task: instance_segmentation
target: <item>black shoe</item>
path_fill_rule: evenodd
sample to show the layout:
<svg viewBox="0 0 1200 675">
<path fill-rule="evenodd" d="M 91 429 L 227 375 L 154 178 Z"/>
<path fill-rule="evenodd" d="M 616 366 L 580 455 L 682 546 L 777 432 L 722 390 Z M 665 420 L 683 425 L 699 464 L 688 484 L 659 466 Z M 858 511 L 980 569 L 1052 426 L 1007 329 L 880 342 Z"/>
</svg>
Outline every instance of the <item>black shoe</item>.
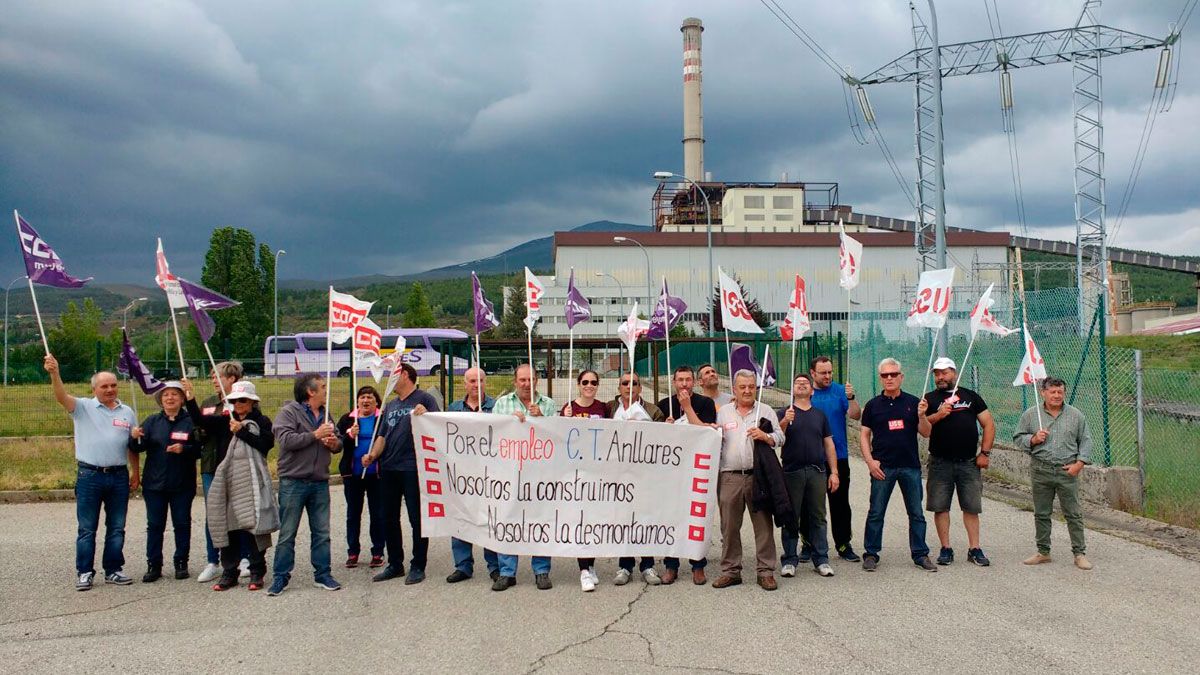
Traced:
<svg viewBox="0 0 1200 675">
<path fill-rule="evenodd" d="M 990 561 L 985 555 L 981 548 L 976 548 L 974 549 L 969 549 L 968 554 L 968 561 L 978 566 L 990 566 Z"/>
<path fill-rule="evenodd" d="M 920 568 L 928 572 L 937 572 L 937 566 L 930 559 L 928 555 L 925 555 L 913 560 L 914 564 Z"/>
<path fill-rule="evenodd" d="M 149 565 L 147 571 L 142 578 L 142 583 L 152 583 L 157 581 L 162 578 L 162 565 Z"/>
<path fill-rule="evenodd" d="M 489 576 L 493 583 L 501 576 L 498 570 L 493 570 L 489 572 Z"/>
<path fill-rule="evenodd" d="M 372 577 L 372 582 L 380 582 L 398 578 L 404 576 L 404 570 L 403 565 L 398 566 L 387 565 L 378 573 Z"/>
<path fill-rule="evenodd" d="M 864 571 L 873 572 L 877 570 L 879 560 L 877 556 L 867 554 L 862 557 L 862 567 Z"/>
<path fill-rule="evenodd" d="M 947 566 L 953 562 L 954 558 L 954 552 L 952 548 L 946 547 L 942 547 L 936 562 L 938 565 Z"/>
<path fill-rule="evenodd" d="M 516 581 L 515 577 L 497 576 L 492 586 L 492 590 L 497 592 L 507 590 L 508 588 L 516 585 Z"/>
<path fill-rule="evenodd" d="M 446 578 L 446 583 L 457 583 L 471 579 L 471 575 L 466 574 L 460 570 L 456 569 Z"/>
<path fill-rule="evenodd" d="M 424 570 L 416 568 L 412 568 L 405 579 L 404 584 L 407 585 L 414 585 L 423 582 L 426 576 Z"/>
<path fill-rule="evenodd" d="M 186 561 L 175 561 L 174 566 L 175 571 L 174 574 L 174 578 L 178 580 L 188 579 L 190 575 Z"/>
<path fill-rule="evenodd" d="M 842 546 L 837 548 L 838 555 L 844 560 L 851 562 L 859 562 L 862 560 L 849 543 Z"/>
<path fill-rule="evenodd" d="M 552 583 L 548 574 L 537 574 L 535 577 L 535 583 L 538 590 L 548 590 L 552 588 Z"/>
</svg>

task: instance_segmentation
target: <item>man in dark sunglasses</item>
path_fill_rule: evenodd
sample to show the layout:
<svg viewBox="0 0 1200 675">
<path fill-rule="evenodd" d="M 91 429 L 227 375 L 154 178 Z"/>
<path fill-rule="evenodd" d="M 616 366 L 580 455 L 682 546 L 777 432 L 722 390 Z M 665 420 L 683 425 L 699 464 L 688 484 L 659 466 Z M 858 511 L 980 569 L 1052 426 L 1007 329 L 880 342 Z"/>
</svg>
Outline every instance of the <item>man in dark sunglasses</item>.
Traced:
<svg viewBox="0 0 1200 675">
<path fill-rule="evenodd" d="M 607 405 L 611 419 L 621 420 L 648 421 L 658 422 L 665 420 L 665 415 L 656 405 L 641 398 L 642 389 L 639 375 L 635 373 L 625 373 L 620 378 L 618 395 Z"/>
<path fill-rule="evenodd" d="M 860 447 L 871 477 L 870 505 L 865 527 L 863 570 L 875 571 L 879 563 L 885 513 L 894 488 L 899 483 L 909 520 L 909 544 L 911 557 L 915 565 L 929 572 L 936 572 L 938 567 L 929 559 L 929 548 L 925 541 L 926 523 L 922 508 L 923 491 L 917 435 L 929 436 L 932 426 L 926 417 L 927 401 L 902 391 L 903 375 L 900 362 L 892 358 L 884 358 L 877 367 L 883 392 L 867 403 L 862 410 Z"/>
</svg>

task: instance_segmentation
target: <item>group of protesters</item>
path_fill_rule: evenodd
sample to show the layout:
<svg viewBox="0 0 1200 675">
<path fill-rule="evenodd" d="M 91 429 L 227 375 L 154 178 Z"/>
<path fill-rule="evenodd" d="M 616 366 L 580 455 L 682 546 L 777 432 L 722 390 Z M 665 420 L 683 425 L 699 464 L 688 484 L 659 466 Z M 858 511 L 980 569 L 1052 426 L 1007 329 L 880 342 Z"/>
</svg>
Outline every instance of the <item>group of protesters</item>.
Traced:
<svg viewBox="0 0 1200 675">
<path fill-rule="evenodd" d="M 169 381 L 154 396 L 160 410 L 140 421 L 118 397 L 118 377 L 104 370 L 91 377 L 92 397 L 74 397 L 67 392 L 52 354 L 44 358 L 56 400 L 73 419 L 77 474 L 76 589 L 91 590 L 101 509 L 106 513 L 102 563 L 105 584 L 128 585 L 123 549 L 129 495 L 140 486 L 146 506 L 146 584 L 163 578 L 163 541 L 168 514 L 174 534 L 173 577 L 190 578 L 191 514 L 198 462 L 206 507 L 206 565 L 196 578 L 221 592 L 247 579 L 247 588 L 279 596 L 290 584 L 301 514 L 308 516 L 314 586 L 331 592 L 342 588 L 332 575 L 329 468 L 337 453 L 347 513 L 345 569 L 362 566 L 362 514 L 368 512 L 369 566 L 377 583 L 402 577 L 407 585 L 425 581 L 429 540 L 422 536 L 419 486 L 411 416 L 440 411 L 437 397 L 419 387 L 417 371 L 403 363 L 389 403 L 373 385 L 358 388 L 354 408 L 335 422 L 325 407 L 327 382 L 321 374 L 301 373 L 294 380 L 294 397 L 270 419 L 262 412 L 256 388 L 236 361 L 217 364 L 212 374 L 213 393 L 200 402 L 190 380 Z M 577 373 L 578 395 L 561 406 L 537 389 L 537 373 L 526 363 L 516 368 L 511 392 L 497 398 L 485 395 L 486 375 L 479 367 L 466 370 L 464 397 L 449 404 L 449 411 L 537 417 L 554 415 L 714 427 L 722 436 L 717 496 L 721 535 L 721 558 L 713 588 L 742 584 L 742 521 L 747 510 L 753 527 L 757 584 L 766 591 L 779 587 L 774 574 L 792 578 L 805 562 L 821 577 L 832 577 L 831 554 L 874 572 L 880 563 L 884 517 L 893 489 L 899 484 L 909 520 L 909 554 L 916 567 L 931 572 L 954 562 L 949 511 L 956 493 L 968 541 L 966 560 L 983 568 L 991 564 L 981 545 L 982 470 L 988 468 L 996 427 L 983 397 L 959 384 L 956 363 L 944 357 L 931 364 L 935 388 L 920 398 L 904 391 L 902 365 L 890 357 L 878 363 L 879 394 L 861 406 L 852 383 L 834 383 L 832 360 L 820 355 L 791 384 L 791 404 L 778 410 L 759 404 L 757 373 L 742 369 L 730 375 L 730 391 L 721 391 L 717 369 L 710 364 L 674 369 L 671 395 L 656 402 L 645 400 L 637 372 L 621 373 L 618 394 L 611 402 L 597 398 L 601 377 L 590 368 Z M 1043 401 L 1023 413 L 1012 441 L 1031 456 L 1036 552 L 1025 565 L 1050 563 L 1051 510 L 1056 496 L 1067 522 L 1075 566 L 1089 570 L 1078 489 L 1080 471 L 1090 462 L 1091 440 L 1083 413 L 1066 403 L 1064 381 L 1052 377 L 1039 382 Z M 861 557 L 852 544 L 847 420 L 860 421 L 860 450 L 871 480 Z M 660 575 L 654 557 L 621 557 L 612 584 L 625 585 L 637 574 L 648 585 L 670 585 L 678 579 L 681 560 L 664 557 Z M 516 585 L 518 556 L 485 549 L 482 554 L 495 592 Z M 456 584 L 474 577 L 473 543 L 452 538 L 453 570 L 445 580 Z M 600 582 L 593 559 L 577 559 L 581 591 L 593 592 Z M 531 557 L 536 588 L 551 589 L 551 557 Z M 925 509 L 932 512 L 941 550 L 934 560 L 926 543 Z M 689 560 L 693 584 L 706 585 L 708 559 Z M 926 481 L 923 487 L 918 435 L 930 439 Z M 401 508 L 407 512 L 411 552 L 406 571 Z M 266 459 L 277 446 L 277 493 Z M 782 557 L 777 557 L 776 525 L 782 526 Z M 275 549 L 268 581 L 266 554 L 273 542 Z"/>
</svg>

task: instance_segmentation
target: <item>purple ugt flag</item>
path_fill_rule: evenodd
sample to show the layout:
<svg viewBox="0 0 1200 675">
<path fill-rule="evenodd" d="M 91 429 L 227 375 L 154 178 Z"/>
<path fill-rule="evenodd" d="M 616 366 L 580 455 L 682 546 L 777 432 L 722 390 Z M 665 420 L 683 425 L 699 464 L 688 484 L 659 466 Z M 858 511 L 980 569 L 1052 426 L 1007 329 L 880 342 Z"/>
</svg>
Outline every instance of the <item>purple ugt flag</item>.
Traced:
<svg viewBox="0 0 1200 675">
<path fill-rule="evenodd" d="M 55 252 L 40 236 L 37 231 L 14 210 L 18 233 L 28 278 L 34 283 L 61 288 L 80 288 L 93 278 L 79 279 L 68 274 L 60 258 Z"/>
<path fill-rule="evenodd" d="M 208 316 L 207 311 L 222 309 L 238 305 L 239 303 L 223 295 L 188 281 L 181 277 L 177 277 L 180 287 L 187 302 L 189 312 L 199 332 L 202 342 L 207 343 L 212 337 L 215 332 L 215 322 Z"/>
<path fill-rule="evenodd" d="M 756 361 L 754 357 L 752 346 L 744 343 L 733 343 L 730 355 L 730 365 L 734 374 L 741 370 L 747 370 L 753 372 L 762 382 L 763 386 L 772 386 L 777 380 L 776 370 L 768 351 L 766 358 L 766 371 L 764 377 L 763 370 Z"/>
<path fill-rule="evenodd" d="M 493 304 L 485 298 L 480 282 L 476 274 L 472 271 L 473 302 L 474 308 L 475 328 L 476 334 L 485 332 L 499 325 L 499 321 L 496 317 Z"/>
<path fill-rule="evenodd" d="M 118 371 L 126 375 L 137 383 L 146 395 L 151 395 L 164 388 L 165 384 L 154 378 L 150 371 L 141 361 L 130 342 L 126 331 L 122 328 L 123 342 L 122 350 L 119 357 L 117 367 Z"/>
<path fill-rule="evenodd" d="M 591 320 L 591 310 L 590 303 L 587 299 L 577 288 L 574 284 L 573 268 L 570 274 L 565 305 L 565 313 L 566 319 L 569 329 L 573 329 L 575 325 L 582 322 Z"/>
<path fill-rule="evenodd" d="M 650 326 L 647 339 L 664 339 L 668 333 L 681 319 L 687 307 L 682 298 L 669 295 L 665 278 L 664 277 L 660 296 L 650 321 Z"/>
</svg>

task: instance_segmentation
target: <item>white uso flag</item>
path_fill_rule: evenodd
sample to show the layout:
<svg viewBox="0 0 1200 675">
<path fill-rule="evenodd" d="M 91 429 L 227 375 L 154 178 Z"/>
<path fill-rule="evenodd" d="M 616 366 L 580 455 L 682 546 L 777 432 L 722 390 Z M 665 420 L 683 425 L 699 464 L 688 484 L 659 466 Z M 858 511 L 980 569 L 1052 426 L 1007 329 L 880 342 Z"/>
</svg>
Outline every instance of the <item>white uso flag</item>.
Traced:
<svg viewBox="0 0 1200 675">
<path fill-rule="evenodd" d="M 526 289 L 525 287 L 527 315 L 524 320 L 525 325 L 531 330 L 533 326 L 540 317 L 540 299 L 545 291 L 545 285 L 532 273 L 528 267 L 525 267 L 525 277 Z"/>
<path fill-rule="evenodd" d="M 762 329 L 754 320 L 741 295 L 739 287 L 735 281 L 725 274 L 719 266 L 719 282 L 722 318 L 723 325 L 726 330 L 754 333 L 763 333 Z"/>
<path fill-rule="evenodd" d="M 636 299 L 625 322 L 619 325 L 617 332 L 618 336 L 632 354 L 636 346 L 637 339 L 646 334 L 649 330 L 650 325 L 648 320 L 638 318 L 638 305 Z"/>
<path fill-rule="evenodd" d="M 187 308 L 188 304 L 177 278 L 170 273 L 160 237 L 157 244 L 155 280 L 158 286 L 166 292 L 171 310 Z"/>
<path fill-rule="evenodd" d="M 863 245 L 859 242 L 845 233 L 843 222 L 839 220 L 840 235 L 839 260 L 840 274 L 839 285 L 846 290 L 850 290 L 858 286 L 863 252 Z"/>
<path fill-rule="evenodd" d="M 331 342 L 339 344 L 343 343 L 352 338 L 354 328 L 366 318 L 374 302 L 362 301 L 349 294 L 338 293 L 330 286 L 329 291 L 329 309 L 328 326 Z"/>
<path fill-rule="evenodd" d="M 991 284 L 985 291 L 973 309 L 970 316 L 970 327 L 971 335 L 973 339 L 980 330 L 1002 336 L 1006 336 L 1017 331 L 1001 326 L 990 312 L 990 307 L 996 302 L 990 297 L 995 284 Z"/>
<path fill-rule="evenodd" d="M 357 370 L 359 365 L 366 367 L 374 373 L 374 369 L 379 368 L 382 360 L 381 354 L 382 330 L 377 324 L 368 318 L 361 321 L 354 329 L 352 347 Z"/>
<path fill-rule="evenodd" d="M 1044 360 L 1034 342 L 1029 334 L 1027 325 L 1024 325 L 1025 354 L 1018 373 L 1013 382 L 1013 386 L 1021 386 L 1034 384 L 1038 380 L 1048 378 Z"/>
<path fill-rule="evenodd" d="M 906 324 L 911 327 L 939 328 L 943 326 L 947 319 L 950 306 L 952 285 L 956 268 L 951 267 L 946 269 L 928 270 L 921 274 L 917 296 L 908 314 Z"/>
</svg>

